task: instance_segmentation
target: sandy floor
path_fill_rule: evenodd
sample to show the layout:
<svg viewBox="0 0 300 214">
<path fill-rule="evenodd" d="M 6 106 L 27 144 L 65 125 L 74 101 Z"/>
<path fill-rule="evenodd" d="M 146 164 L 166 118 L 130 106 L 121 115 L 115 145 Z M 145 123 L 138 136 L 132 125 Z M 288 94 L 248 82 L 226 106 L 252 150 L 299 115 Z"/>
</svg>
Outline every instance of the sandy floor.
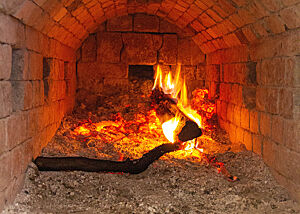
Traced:
<svg viewBox="0 0 300 214">
<path fill-rule="evenodd" d="M 102 173 L 70 172 L 38 172 L 33 165 L 28 169 L 24 188 L 15 201 L 14 205 L 6 209 L 3 213 L 223 213 L 296 213 L 300 213 L 300 207 L 291 200 L 284 189 L 277 185 L 261 158 L 250 152 L 244 152 L 236 153 L 228 152 L 218 156 L 218 159 L 224 162 L 229 170 L 241 179 L 237 182 L 229 182 L 221 175 L 216 173 L 215 169 L 203 164 L 196 164 L 190 161 L 174 159 L 157 161 L 144 172 L 137 175 Z"/>
<path fill-rule="evenodd" d="M 182 154 L 168 154 L 152 164 L 147 170 L 138 175 L 122 174 L 78 172 L 39 172 L 33 163 L 28 169 L 24 187 L 12 206 L 8 207 L 3 213 L 60 213 L 191 213 L 209 213 L 232 214 L 249 213 L 253 214 L 268 213 L 282 214 L 289 213 L 300 213 L 299 205 L 292 201 L 285 190 L 276 183 L 262 159 L 251 152 L 244 151 L 238 152 L 241 148 L 235 148 L 228 139 L 226 133 L 219 128 L 203 134 L 199 141 L 205 152 L 215 155 L 219 161 L 223 162 L 230 173 L 239 177 L 240 181 L 230 182 L 212 166 L 198 157 L 193 155 L 182 158 Z M 44 150 L 42 156 L 81 156 L 96 158 L 117 160 L 121 158 L 136 158 L 162 143 L 166 140 L 156 127 L 154 134 L 149 134 L 149 130 L 141 131 L 142 124 L 138 122 L 131 123 L 127 130 L 129 134 L 122 134 L 119 129 L 112 127 L 99 133 L 92 130 L 93 136 L 76 135 L 75 131 L 77 124 L 84 120 L 96 122 L 108 119 L 106 115 L 121 112 L 125 118 L 133 118 L 135 112 L 147 112 L 147 101 L 141 98 L 141 93 L 132 86 L 132 93 L 121 93 L 117 96 L 111 96 L 111 91 L 105 96 L 92 97 L 86 105 L 80 104 L 73 115 L 66 117 L 56 135 Z M 147 86 L 151 91 L 152 83 Z M 93 109 L 94 105 L 99 107 Z"/>
</svg>

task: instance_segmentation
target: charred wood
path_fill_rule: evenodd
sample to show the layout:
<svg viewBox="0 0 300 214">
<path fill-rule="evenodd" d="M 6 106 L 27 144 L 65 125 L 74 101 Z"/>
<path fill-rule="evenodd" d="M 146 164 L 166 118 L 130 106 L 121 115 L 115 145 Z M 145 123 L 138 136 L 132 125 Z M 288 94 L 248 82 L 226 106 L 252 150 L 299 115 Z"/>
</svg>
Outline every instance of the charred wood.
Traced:
<svg viewBox="0 0 300 214">
<path fill-rule="evenodd" d="M 181 121 L 175 131 L 179 141 L 185 142 L 196 138 L 201 136 L 202 135 L 202 131 L 194 121 L 193 121 L 186 115 L 181 111 L 177 105 L 177 100 L 173 98 L 168 94 L 165 94 L 161 88 L 155 88 L 152 92 L 151 96 L 152 104 L 156 112 L 159 119 L 160 119 L 161 123 L 163 123 L 169 120 L 177 115 L 181 118 Z"/>
<path fill-rule="evenodd" d="M 92 159 L 81 157 L 36 157 L 35 163 L 40 171 L 76 171 L 99 172 L 120 172 L 133 174 L 137 174 L 142 172 L 146 170 L 149 166 L 151 164 L 165 154 L 171 152 L 181 149 L 181 143 L 166 143 L 168 144 L 163 144 L 151 150 L 140 158 L 132 160 L 128 159 L 124 161 L 118 161 L 104 160 Z"/>
</svg>

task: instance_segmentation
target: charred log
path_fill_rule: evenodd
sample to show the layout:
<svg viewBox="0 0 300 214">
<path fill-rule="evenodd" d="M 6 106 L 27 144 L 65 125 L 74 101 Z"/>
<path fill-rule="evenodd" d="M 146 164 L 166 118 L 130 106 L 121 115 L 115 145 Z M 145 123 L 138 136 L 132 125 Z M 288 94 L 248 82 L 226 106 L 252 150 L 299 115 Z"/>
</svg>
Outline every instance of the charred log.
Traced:
<svg viewBox="0 0 300 214">
<path fill-rule="evenodd" d="M 118 161 L 104 160 L 92 159 L 81 157 L 36 157 L 35 163 L 40 171 L 76 171 L 99 172 L 120 172 L 133 174 L 137 174 L 142 172 L 146 170 L 149 166 L 151 164 L 165 154 L 171 152 L 181 149 L 181 143 L 166 143 L 168 144 L 163 144 L 151 150 L 140 158 L 132 160 L 128 159 L 124 161 Z"/>
<path fill-rule="evenodd" d="M 162 123 L 167 121 L 174 117 L 176 115 L 180 117 L 181 122 L 178 126 L 175 131 L 179 141 L 185 142 L 196 138 L 202 135 L 202 131 L 194 121 L 193 121 L 178 108 L 177 104 L 177 100 L 173 98 L 168 94 L 165 94 L 161 88 L 155 88 L 152 92 L 151 96 L 152 104 L 156 112 L 158 117 Z"/>
</svg>

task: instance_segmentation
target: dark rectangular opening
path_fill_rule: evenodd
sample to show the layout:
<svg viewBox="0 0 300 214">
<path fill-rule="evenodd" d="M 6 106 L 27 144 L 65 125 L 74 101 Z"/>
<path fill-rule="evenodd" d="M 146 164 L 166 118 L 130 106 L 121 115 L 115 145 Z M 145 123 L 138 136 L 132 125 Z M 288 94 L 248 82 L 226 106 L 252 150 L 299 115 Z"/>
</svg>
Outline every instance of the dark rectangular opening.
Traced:
<svg viewBox="0 0 300 214">
<path fill-rule="evenodd" d="M 129 65 L 129 71 L 128 76 L 129 80 L 143 79 L 144 80 L 153 80 L 154 78 L 154 70 L 152 65 Z"/>
</svg>

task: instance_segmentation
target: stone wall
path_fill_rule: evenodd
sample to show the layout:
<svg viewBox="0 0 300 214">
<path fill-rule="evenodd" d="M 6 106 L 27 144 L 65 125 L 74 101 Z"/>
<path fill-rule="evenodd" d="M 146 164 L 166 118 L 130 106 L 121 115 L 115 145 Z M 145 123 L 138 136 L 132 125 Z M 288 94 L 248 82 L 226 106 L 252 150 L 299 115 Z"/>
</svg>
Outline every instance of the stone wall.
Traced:
<svg viewBox="0 0 300 214">
<path fill-rule="evenodd" d="M 53 121 L 59 121 L 60 115 L 54 110 L 58 105 L 71 106 L 75 85 L 74 71 L 75 67 L 75 51 L 90 34 L 95 33 L 98 26 L 111 18 L 115 18 L 107 28 L 106 32 L 133 33 L 148 32 L 152 35 L 168 33 L 166 37 L 174 33 L 168 22 L 175 24 L 198 45 L 202 52 L 206 54 L 206 62 L 197 65 L 195 75 L 189 72 L 197 85 L 205 83 L 211 92 L 211 96 L 219 96 L 218 111 L 221 125 L 228 131 L 233 142 L 237 143 L 242 141 L 248 148 L 261 155 L 273 171 L 280 183 L 289 189 L 293 197 L 299 201 L 299 169 L 295 163 L 299 162 L 299 123 L 299 52 L 300 3 L 296 0 L 236 0 L 160 1 L 80 0 L 1 0 L 0 5 L 0 157 L 0 209 L 13 199 L 20 186 L 24 169 L 35 145 L 42 145 L 46 136 L 50 137 L 55 130 Z M 130 23 L 131 17 L 120 22 L 116 16 L 145 13 L 160 17 L 158 23 L 156 18 L 150 19 L 143 26 L 138 24 L 142 16 L 136 18 L 136 23 Z M 60 71 L 64 66 L 64 73 L 70 72 L 72 78 L 46 74 L 41 69 L 41 61 L 53 70 L 57 64 Z M 19 57 L 25 64 L 23 73 L 13 72 L 12 61 L 17 62 Z M 178 62 L 181 54 L 190 49 L 179 48 L 190 42 L 177 38 L 177 47 L 182 50 L 176 54 Z M 32 114 L 39 115 L 33 117 L 39 126 L 32 127 Z M 69 94 L 65 96 L 60 92 L 54 92 L 66 88 Z M 95 57 L 95 52 L 91 51 L 86 58 Z M 162 55 L 161 60 L 167 60 L 168 55 Z M 15 129 L 21 134 L 11 134 Z M 26 96 L 32 96 L 32 102 Z M 44 100 L 39 97 L 44 93 Z M 58 112 L 64 112 L 61 107 Z M 14 164 L 19 161 L 24 164 Z M 22 153 L 26 148 L 26 154 Z"/>
<path fill-rule="evenodd" d="M 25 172 L 30 161 L 38 155 L 43 147 L 47 144 L 55 133 L 65 113 L 71 110 L 74 104 L 76 78 L 75 73 L 76 69 L 75 56 L 75 51 L 71 48 L 23 24 L 18 20 L 11 17 L 0 12 L 0 210 L 7 204 L 11 203 L 22 187 Z"/>
<path fill-rule="evenodd" d="M 193 41 L 190 35 L 180 30 L 176 26 L 165 21 L 156 16 L 141 14 L 136 14 L 111 19 L 101 25 L 96 33 L 89 36 L 83 43 L 78 52 L 79 59 L 77 67 L 78 82 L 77 89 L 79 102 L 84 102 L 84 98 L 89 99 L 81 96 L 87 94 L 101 94 L 103 88 L 116 87 L 116 86 L 125 87 L 128 83 L 128 65 L 153 65 L 170 66 L 172 70 L 179 62 L 182 66 L 182 74 L 186 76 L 187 80 L 192 83 L 190 86 L 204 86 L 204 80 L 200 74 L 196 75 L 197 71 L 201 72 L 200 66 L 203 67 L 205 56 Z"/>
<path fill-rule="evenodd" d="M 206 86 L 210 88 L 211 96 L 218 95 L 217 108 L 220 124 L 228 133 L 232 142 L 238 144 L 244 144 L 247 149 L 261 155 L 277 180 L 287 188 L 295 199 L 300 200 L 300 168 L 298 164 L 300 157 L 299 130 L 300 126 L 299 107 L 299 59 L 297 55 L 299 52 L 299 29 L 262 40 L 251 45 L 244 45 L 217 51 L 207 55 L 206 76 Z"/>
</svg>

